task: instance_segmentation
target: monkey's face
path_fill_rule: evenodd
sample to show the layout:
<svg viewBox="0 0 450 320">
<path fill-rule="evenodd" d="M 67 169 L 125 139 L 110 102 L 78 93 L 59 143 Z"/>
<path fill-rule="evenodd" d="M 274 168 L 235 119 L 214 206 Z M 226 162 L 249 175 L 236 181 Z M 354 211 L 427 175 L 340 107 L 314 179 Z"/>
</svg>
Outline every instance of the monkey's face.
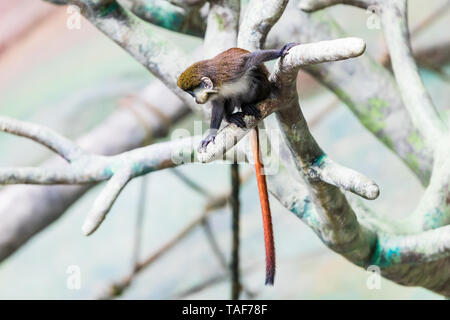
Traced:
<svg viewBox="0 0 450 320">
<path fill-rule="evenodd" d="M 201 84 L 192 90 L 188 91 L 187 92 L 193 96 L 197 104 L 203 104 L 209 101 L 210 98 L 218 93 L 218 90 L 215 89 L 213 83 L 210 78 L 206 77 L 202 77 L 201 82 Z"/>
</svg>

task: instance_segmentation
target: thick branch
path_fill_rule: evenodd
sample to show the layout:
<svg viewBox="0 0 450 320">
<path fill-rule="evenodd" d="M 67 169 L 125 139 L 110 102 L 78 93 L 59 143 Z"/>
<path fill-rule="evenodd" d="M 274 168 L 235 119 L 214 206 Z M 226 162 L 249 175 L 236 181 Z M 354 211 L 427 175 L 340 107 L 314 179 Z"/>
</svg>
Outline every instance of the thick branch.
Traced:
<svg viewBox="0 0 450 320">
<path fill-rule="evenodd" d="M 277 150 L 282 161 L 277 175 L 268 175 L 270 191 L 283 205 L 308 225 L 327 246 L 339 253 L 354 263 L 365 268 L 371 265 L 378 265 L 385 277 L 401 284 L 412 286 L 420 285 L 442 294 L 449 296 L 450 272 L 447 266 L 450 261 L 450 254 L 448 232 L 448 227 L 441 227 L 430 232 L 412 231 L 409 235 L 402 222 L 389 223 L 386 219 L 381 220 L 376 214 L 370 212 L 353 199 L 351 203 L 355 211 L 349 210 L 346 205 L 340 208 L 335 214 L 324 217 L 313 200 L 317 193 L 311 194 L 307 182 L 298 177 L 297 170 L 292 171 L 293 162 L 286 144 L 281 144 Z M 275 130 L 279 127 L 274 125 L 274 121 L 265 122 L 271 130 Z M 335 204 L 336 198 L 330 198 L 325 204 Z M 324 190 L 324 194 L 331 197 L 334 193 Z M 357 220 L 350 216 L 357 214 Z M 345 245 L 345 239 L 349 239 L 349 243 Z M 367 255 L 367 248 L 371 251 Z M 350 240 L 353 235 L 355 240 Z"/>
<path fill-rule="evenodd" d="M 221 52 L 236 46 L 240 11 L 240 0 L 210 0 L 210 7 L 207 20 L 207 27 L 204 42 L 204 46 L 205 58 L 211 58 Z"/>
<path fill-rule="evenodd" d="M 268 33 L 272 27 L 278 20 L 282 14 L 289 0 L 252 0 L 246 10 L 245 16 L 239 29 L 238 46 L 251 51 L 257 50 L 262 48 Z"/>
<path fill-rule="evenodd" d="M 189 61 L 186 56 L 179 48 L 156 30 L 149 28 L 147 24 L 123 8 L 115 1 L 109 1 L 97 6 L 92 6 L 90 1 L 83 0 L 84 7 L 82 12 L 85 17 L 108 37 L 119 45 L 157 77 L 169 88 L 176 94 L 188 105 L 193 108 L 194 105 L 191 99 L 187 99 L 186 95 L 177 87 L 176 83 L 178 75 L 189 65 Z"/>
</svg>

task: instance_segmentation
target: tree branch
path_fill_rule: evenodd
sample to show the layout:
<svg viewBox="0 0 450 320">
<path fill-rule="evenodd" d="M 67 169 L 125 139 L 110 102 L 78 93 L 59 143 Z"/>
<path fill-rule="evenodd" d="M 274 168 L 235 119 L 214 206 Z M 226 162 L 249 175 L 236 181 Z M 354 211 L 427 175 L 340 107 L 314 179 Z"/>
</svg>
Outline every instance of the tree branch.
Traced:
<svg viewBox="0 0 450 320">
<path fill-rule="evenodd" d="M 125 9 L 114 0 L 99 1 L 85 0 L 71 0 L 66 2 L 82 6 L 82 13 L 86 18 L 109 38 L 115 42 L 129 53 L 133 57 L 159 79 L 191 108 L 195 107 L 191 99 L 187 99 L 186 95 L 177 87 L 176 83 L 178 75 L 189 65 L 189 61 L 184 53 L 174 44 L 169 41 L 155 30 L 150 29 L 147 24 Z"/>
<path fill-rule="evenodd" d="M 436 141 L 446 129 L 444 123 L 440 118 L 421 80 L 411 49 L 409 41 L 409 35 L 407 23 L 407 9 L 406 0 L 401 0 L 394 3 L 385 1 L 382 2 L 381 20 L 383 27 L 384 34 L 389 50 L 392 65 L 399 87 L 402 98 L 414 125 L 423 136 L 428 147 L 433 148 Z"/>
<path fill-rule="evenodd" d="M 228 49 L 236 46 L 238 28 L 239 24 L 240 8 L 240 0 L 210 0 L 210 7 L 207 20 L 207 26 L 204 41 L 204 57 L 208 59 L 213 57 L 219 53 Z"/>
<path fill-rule="evenodd" d="M 349 1 L 345 0 L 319 1 L 320 5 L 314 4 L 308 0 L 300 1 L 300 9 L 310 12 L 329 6 L 337 4 L 348 4 L 364 8 L 375 6 L 381 9 L 381 22 L 383 27 L 383 31 L 388 47 L 392 62 L 394 73 L 398 83 L 401 96 L 405 106 L 414 125 L 424 138 L 426 147 L 433 149 L 436 141 L 445 130 L 447 130 L 445 123 L 440 119 L 439 115 L 422 83 L 416 64 L 414 60 L 409 41 L 409 33 L 407 23 L 407 4 L 406 0 L 393 1 L 379 0 L 365 0 Z"/>
<path fill-rule="evenodd" d="M 185 7 L 181 7 L 164 0 L 119 0 L 119 2 L 123 4 L 123 6 L 132 12 L 138 17 L 145 21 L 172 31 L 178 32 L 198 37 L 203 37 L 205 30 L 205 26 L 201 16 L 197 7 L 193 8 L 189 6 Z"/>
<path fill-rule="evenodd" d="M 249 4 L 246 10 L 245 16 L 239 29 L 238 44 L 239 47 L 250 51 L 254 51 L 262 48 L 268 33 L 272 27 L 278 20 L 286 7 L 288 0 L 252 0 Z"/>
<path fill-rule="evenodd" d="M 69 162 L 75 160 L 84 153 L 76 144 L 52 130 L 41 126 L 13 119 L 8 117 L 0 116 L 0 131 L 9 133 L 36 141 L 62 157 Z"/>
<path fill-rule="evenodd" d="M 432 154 L 425 147 L 422 135 L 415 129 L 403 104 L 394 77 L 380 64 L 365 54 L 358 58 L 337 63 L 330 63 L 302 67 L 337 95 L 350 109 L 365 127 L 390 149 L 398 155 L 403 161 L 416 175 L 425 187 L 428 183 L 432 166 Z M 275 26 L 272 34 L 268 37 L 269 47 L 277 47 L 293 39 L 302 43 L 347 36 L 339 27 L 331 16 L 322 11 L 312 14 L 307 14 L 300 11 L 291 9 L 286 11 L 285 14 Z"/>
<path fill-rule="evenodd" d="M 88 235 L 92 234 L 100 225 L 103 221 L 121 192 L 123 189 L 132 178 L 132 173 L 129 167 L 121 170 L 112 176 L 107 183 L 105 187 L 95 201 L 83 224 L 82 229 L 83 234 Z"/>
<path fill-rule="evenodd" d="M 141 99 L 133 99 L 127 108 L 119 108 L 100 124 L 76 142 L 85 150 L 89 150 L 91 154 L 115 154 L 138 147 L 152 139 L 160 138 L 168 133 L 167 126 L 180 120 L 190 113 L 190 109 L 184 104 L 160 82 L 156 81 L 143 90 L 138 95 Z M 10 186 L 2 188 L 0 192 L 0 261 L 5 259 L 32 237 L 64 214 L 67 208 L 92 187 L 94 184 L 68 186 L 64 185 L 44 186 Z M 46 168 L 57 168 L 61 166 L 61 160 L 54 157 L 42 165 Z M 115 139 L 111 139 L 111 132 L 114 132 Z M 164 116 L 165 121 L 162 121 L 160 114 Z M 146 105 L 151 102 L 152 109 Z"/>
<path fill-rule="evenodd" d="M 113 156 L 101 156 L 84 154 L 71 162 L 70 166 L 63 168 L 0 168 L 0 184 L 17 184 L 21 183 L 36 184 L 70 184 L 91 183 L 109 180 L 106 186 L 97 199 L 82 228 L 84 234 L 89 235 L 96 230 L 112 206 L 121 191 L 130 180 L 139 176 L 158 170 L 196 161 L 196 146 L 202 137 L 190 137 L 177 140 L 153 144 L 146 147 L 139 148 Z M 50 134 L 51 138 L 47 136 L 34 138 L 37 141 L 62 139 L 58 134 L 51 136 L 52 130 L 34 124 L 37 137 L 39 133 Z M 14 131 L 21 132 L 30 127 L 30 123 L 22 122 L 14 122 L 15 126 L 23 128 Z M 226 160 L 233 160 L 235 156 L 234 152 L 224 154 Z M 238 159 L 246 159 L 242 155 Z M 12 126 L 4 125 L 5 129 Z"/>
</svg>

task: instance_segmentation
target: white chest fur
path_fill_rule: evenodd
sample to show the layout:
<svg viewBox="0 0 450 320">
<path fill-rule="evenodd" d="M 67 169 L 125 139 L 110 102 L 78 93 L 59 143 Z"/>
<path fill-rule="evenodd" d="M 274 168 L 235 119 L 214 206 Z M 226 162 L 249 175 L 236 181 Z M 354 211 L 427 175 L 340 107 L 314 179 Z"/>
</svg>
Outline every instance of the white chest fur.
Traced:
<svg viewBox="0 0 450 320">
<path fill-rule="evenodd" d="M 223 85 L 220 91 L 220 95 L 224 97 L 229 97 L 242 95 L 249 91 L 249 80 L 247 76 L 242 76 L 239 80 Z"/>
</svg>

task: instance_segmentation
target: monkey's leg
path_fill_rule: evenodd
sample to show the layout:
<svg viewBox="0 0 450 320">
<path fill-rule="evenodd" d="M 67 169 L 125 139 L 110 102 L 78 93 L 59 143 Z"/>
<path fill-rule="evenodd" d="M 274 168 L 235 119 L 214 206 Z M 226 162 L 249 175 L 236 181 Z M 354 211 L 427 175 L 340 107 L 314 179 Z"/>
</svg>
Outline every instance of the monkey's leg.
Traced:
<svg viewBox="0 0 450 320">
<path fill-rule="evenodd" d="M 226 115 L 226 118 L 227 122 L 232 123 L 233 123 L 239 127 L 242 128 L 246 128 L 246 124 L 243 118 L 244 114 L 245 113 L 240 112 L 236 112 L 228 115 Z"/>
<path fill-rule="evenodd" d="M 256 105 L 250 104 L 246 105 L 243 105 L 242 107 L 242 111 L 245 115 L 249 115 L 253 116 L 257 119 L 259 120 L 261 117 L 261 113 L 259 109 Z"/>
<path fill-rule="evenodd" d="M 224 104 L 225 115 L 225 119 L 226 119 L 228 123 L 233 123 L 239 127 L 243 128 L 247 127 L 243 118 L 244 114 L 240 112 L 233 113 L 235 106 L 237 102 L 232 99 L 227 99 Z"/>
<path fill-rule="evenodd" d="M 223 102 L 213 101 L 212 113 L 210 126 L 210 130 L 208 136 L 204 139 L 202 140 L 198 149 L 199 153 L 200 152 L 207 149 L 206 148 L 209 143 L 214 141 L 223 118 L 224 111 L 224 107 Z"/>
</svg>

